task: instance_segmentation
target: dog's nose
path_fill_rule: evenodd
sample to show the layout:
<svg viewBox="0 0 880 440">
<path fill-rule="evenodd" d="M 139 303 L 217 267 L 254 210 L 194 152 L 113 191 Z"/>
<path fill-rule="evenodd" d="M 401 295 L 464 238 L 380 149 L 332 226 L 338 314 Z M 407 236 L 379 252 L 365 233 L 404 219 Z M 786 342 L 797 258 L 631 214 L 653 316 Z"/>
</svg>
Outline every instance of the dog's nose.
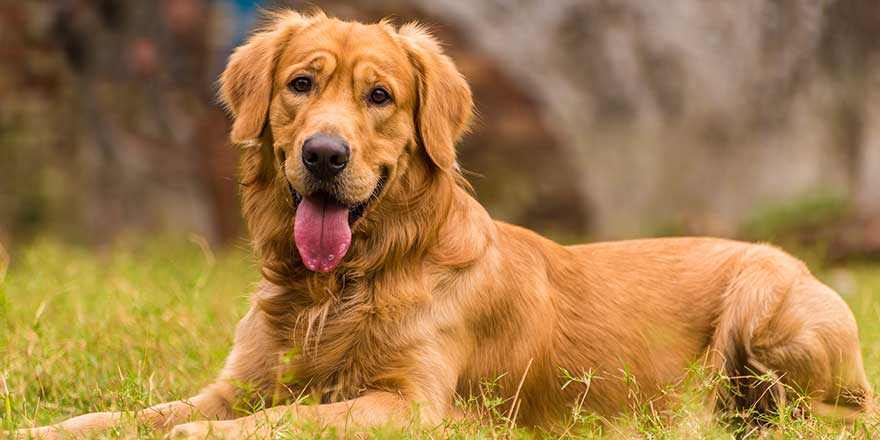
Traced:
<svg viewBox="0 0 880 440">
<path fill-rule="evenodd" d="M 350 150 L 348 144 L 342 139 L 337 137 L 322 135 L 315 135 L 310 137 L 304 142 L 302 150 L 302 159 L 303 163 L 310 173 L 319 179 L 325 180 L 336 176 L 346 167 L 350 156 Z"/>
</svg>

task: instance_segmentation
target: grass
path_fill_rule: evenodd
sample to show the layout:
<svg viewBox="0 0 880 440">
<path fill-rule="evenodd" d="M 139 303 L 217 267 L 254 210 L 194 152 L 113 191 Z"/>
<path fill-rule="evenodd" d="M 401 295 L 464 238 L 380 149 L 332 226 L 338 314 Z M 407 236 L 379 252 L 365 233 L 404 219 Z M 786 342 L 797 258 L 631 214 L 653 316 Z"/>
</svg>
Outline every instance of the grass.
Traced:
<svg viewBox="0 0 880 440">
<path fill-rule="evenodd" d="M 233 328 L 248 306 L 247 296 L 256 281 L 258 272 L 249 251 L 242 248 L 213 253 L 199 237 L 185 239 L 133 240 L 96 254 L 92 251 L 44 240 L 15 251 L 7 265 L 0 247 L 0 431 L 46 424 L 87 412 L 135 409 L 196 394 L 219 370 L 230 346 Z M 687 378 L 688 385 L 669 390 L 680 394 L 679 405 L 660 416 L 648 405 L 603 425 L 595 415 L 579 412 L 575 401 L 567 430 L 552 436 L 569 438 L 600 437 L 615 434 L 653 438 L 731 438 L 734 426 L 700 417 L 703 392 L 714 383 L 697 370 Z M 866 263 L 819 270 L 820 277 L 840 291 L 854 311 L 859 322 L 866 368 L 874 386 L 880 385 L 880 265 Z M 484 384 L 485 399 L 461 402 L 469 417 L 433 431 L 406 431 L 374 430 L 370 435 L 385 438 L 531 438 L 551 435 L 524 431 L 513 424 L 509 412 L 503 409 L 504 399 L 492 395 L 494 380 L 488 377 Z M 866 420 L 849 429 L 829 420 L 793 417 L 793 408 L 784 408 L 772 417 L 771 438 L 880 438 L 880 421 Z M 593 374 L 561 371 L 567 383 L 589 384 Z M 328 431 L 313 427 L 302 436 L 329 435 Z M 740 438 L 760 436 L 746 427 L 737 434 Z M 279 426 L 277 437 L 291 436 L 289 426 Z M 161 435 L 140 429 L 141 437 L 157 437 Z M 117 434 L 137 427 L 123 425 Z"/>
<path fill-rule="evenodd" d="M 838 193 L 827 191 L 818 190 L 810 192 L 799 197 L 794 197 L 784 203 L 776 202 L 756 209 L 740 227 L 740 235 L 754 241 L 770 241 L 777 242 L 780 238 L 799 233 L 807 233 L 812 232 L 824 226 L 844 220 L 852 210 L 851 201 L 846 197 Z"/>
</svg>

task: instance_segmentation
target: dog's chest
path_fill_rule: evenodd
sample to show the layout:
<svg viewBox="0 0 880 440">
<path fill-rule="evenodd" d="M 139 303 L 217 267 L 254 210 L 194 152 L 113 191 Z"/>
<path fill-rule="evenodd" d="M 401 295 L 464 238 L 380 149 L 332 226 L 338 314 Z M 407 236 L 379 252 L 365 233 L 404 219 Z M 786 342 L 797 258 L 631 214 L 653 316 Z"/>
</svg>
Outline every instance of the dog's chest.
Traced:
<svg viewBox="0 0 880 440">
<path fill-rule="evenodd" d="M 384 303 L 369 295 L 363 295 L 349 301 L 341 301 L 304 311 L 298 319 L 303 323 L 294 330 L 292 357 L 290 377 L 297 383 L 307 387 L 310 395 L 315 398 L 319 396 L 323 402 L 332 402 L 356 397 L 367 389 L 393 389 L 399 386 L 412 362 L 418 337 L 411 327 L 412 317 L 418 307 L 411 303 Z"/>
</svg>

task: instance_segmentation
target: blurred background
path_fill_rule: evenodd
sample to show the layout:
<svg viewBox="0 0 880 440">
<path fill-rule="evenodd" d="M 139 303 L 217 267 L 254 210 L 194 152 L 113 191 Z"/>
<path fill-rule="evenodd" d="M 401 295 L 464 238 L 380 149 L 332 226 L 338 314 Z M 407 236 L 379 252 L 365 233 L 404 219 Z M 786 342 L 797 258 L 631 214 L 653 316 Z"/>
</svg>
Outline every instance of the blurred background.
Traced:
<svg viewBox="0 0 880 440">
<path fill-rule="evenodd" d="M 243 41 L 263 6 L 319 7 L 340 18 L 373 21 L 390 15 L 398 24 L 415 19 L 430 25 L 471 83 L 479 116 L 474 132 L 459 146 L 459 159 L 483 204 L 497 218 L 531 227 L 565 242 L 664 235 L 704 234 L 814 246 L 831 258 L 880 255 L 880 2 L 873 0 L 608 1 L 598 0 L 384 0 L 300 2 L 229 0 L 0 0 L 0 243 L 14 247 L 44 236 L 99 248 L 127 234 L 194 233 L 215 245 L 239 243 L 245 234 L 238 210 L 236 175 L 237 150 L 226 142 L 230 122 L 216 103 L 216 80 L 231 50 Z"/>
</svg>

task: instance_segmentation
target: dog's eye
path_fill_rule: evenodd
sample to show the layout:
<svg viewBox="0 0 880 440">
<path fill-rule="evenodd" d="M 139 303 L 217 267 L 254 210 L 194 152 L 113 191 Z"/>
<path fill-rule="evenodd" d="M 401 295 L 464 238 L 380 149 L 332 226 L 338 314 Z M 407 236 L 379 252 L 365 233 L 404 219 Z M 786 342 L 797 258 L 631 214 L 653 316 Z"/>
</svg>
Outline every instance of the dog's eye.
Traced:
<svg viewBox="0 0 880 440">
<path fill-rule="evenodd" d="M 305 76 L 301 76 L 293 79 L 288 85 L 289 89 L 297 93 L 304 93 L 309 91 L 312 87 L 312 82 L 310 78 Z"/>
<path fill-rule="evenodd" d="M 381 87 L 375 87 L 371 92 L 369 96 L 370 102 L 375 105 L 383 105 L 391 101 L 391 96 L 389 92 L 385 89 Z"/>
</svg>

